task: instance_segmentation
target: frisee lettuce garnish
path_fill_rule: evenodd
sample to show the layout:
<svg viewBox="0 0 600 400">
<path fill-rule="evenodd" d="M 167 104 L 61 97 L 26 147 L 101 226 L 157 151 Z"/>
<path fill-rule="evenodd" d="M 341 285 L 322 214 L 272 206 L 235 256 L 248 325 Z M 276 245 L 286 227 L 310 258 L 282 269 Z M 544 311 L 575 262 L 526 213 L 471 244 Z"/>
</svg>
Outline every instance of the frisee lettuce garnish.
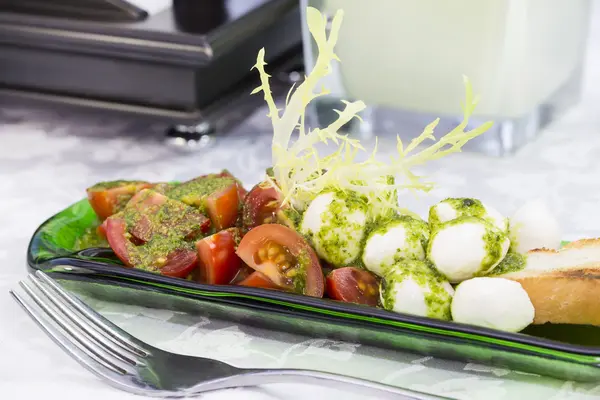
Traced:
<svg viewBox="0 0 600 400">
<path fill-rule="evenodd" d="M 318 55 L 313 69 L 299 86 L 291 88 L 286 99 L 284 110 L 278 109 L 272 96 L 269 83 L 269 75 L 265 72 L 264 48 L 259 51 L 255 66 L 260 76 L 261 84 L 251 94 L 263 92 L 273 126 L 272 161 L 275 181 L 284 198 L 283 202 L 301 210 L 317 195 L 324 190 L 354 191 L 364 196 L 370 204 L 371 217 L 386 215 L 391 211 L 401 211 L 395 194 L 398 189 L 429 191 L 434 185 L 411 172 L 414 167 L 443 157 L 451 153 L 460 152 L 463 145 L 473 138 L 482 134 L 492 126 L 492 122 L 487 122 L 469 131 L 465 131 L 477 103 L 468 79 L 464 77 L 466 96 L 463 106 L 463 121 L 455 128 L 436 141 L 434 134 L 439 118 L 428 125 L 421 134 L 405 146 L 401 139 L 397 136 L 397 155 L 387 162 L 376 161 L 377 143 L 366 161 L 356 161 L 359 151 L 365 151 L 360 142 L 338 132 L 342 126 L 354 118 L 360 119 L 358 113 L 366 107 L 362 101 L 344 102 L 344 110 L 336 110 L 339 119 L 323 129 L 305 130 L 305 112 L 310 102 L 316 98 L 330 93 L 318 85 L 320 80 L 331 73 L 331 61 L 340 61 L 334 50 L 343 17 L 343 11 L 338 9 L 331 23 L 329 37 L 326 30 L 327 20 L 317 9 L 308 6 L 306 14 L 308 28 L 318 47 Z M 337 148 L 331 155 L 320 156 L 314 146 L 319 142 L 336 144 Z M 299 134 L 294 142 L 291 138 L 297 129 Z M 421 146 L 428 140 L 435 142 L 426 147 Z"/>
</svg>

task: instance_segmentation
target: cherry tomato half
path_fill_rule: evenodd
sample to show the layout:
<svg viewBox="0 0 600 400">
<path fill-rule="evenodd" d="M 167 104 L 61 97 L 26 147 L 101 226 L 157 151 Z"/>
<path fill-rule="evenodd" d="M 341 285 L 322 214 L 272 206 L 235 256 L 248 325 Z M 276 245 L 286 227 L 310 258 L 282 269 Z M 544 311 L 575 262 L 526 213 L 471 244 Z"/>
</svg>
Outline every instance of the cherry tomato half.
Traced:
<svg viewBox="0 0 600 400">
<path fill-rule="evenodd" d="M 345 302 L 363 304 L 373 306 L 377 306 L 379 298 L 379 283 L 374 275 L 368 271 L 353 267 L 342 267 L 334 270 L 327 275 L 326 280 L 326 286 L 325 290 L 328 297 L 332 299 Z"/>
<path fill-rule="evenodd" d="M 263 224 L 270 224 L 276 222 L 277 216 L 277 212 L 281 204 L 281 198 L 280 194 L 274 186 L 269 182 L 262 182 L 253 187 L 244 200 L 242 215 L 244 227 L 250 229 Z"/>
<path fill-rule="evenodd" d="M 260 272 L 256 271 L 238 283 L 238 285 L 252 287 L 271 289 L 277 289 L 278 286 L 270 280 L 267 276 Z"/>
<path fill-rule="evenodd" d="M 88 200 L 100 220 L 104 220 L 122 209 L 133 196 L 142 189 L 152 187 L 152 184 L 142 181 L 112 181 L 99 183 L 87 189 Z"/>
<path fill-rule="evenodd" d="M 197 242 L 196 246 L 198 254 L 199 274 L 199 281 L 210 284 L 228 284 L 235 278 L 243 264 L 242 261 L 235 252 L 236 237 L 239 233 L 236 227 L 216 233 Z"/>
<path fill-rule="evenodd" d="M 256 227 L 248 232 L 242 239 L 237 250 L 239 256 L 250 267 L 262 273 L 280 288 L 290 291 L 316 297 L 322 297 L 324 290 L 324 281 L 321 267 L 314 251 L 304 238 L 293 230 L 285 226 L 277 224 L 265 224 Z"/>
<path fill-rule="evenodd" d="M 229 186 L 213 193 L 207 197 L 205 203 L 208 214 L 216 230 L 221 230 L 233 226 L 237 222 L 240 201 L 237 183 L 234 183 Z"/>
<path fill-rule="evenodd" d="M 122 211 L 109 217 L 104 223 L 107 239 L 111 247 L 117 256 L 125 265 L 155 272 L 168 276 L 185 278 L 197 267 L 197 253 L 193 243 L 201 233 L 210 223 L 208 219 L 195 208 L 167 197 L 150 189 L 145 189 L 135 196 Z"/>
</svg>

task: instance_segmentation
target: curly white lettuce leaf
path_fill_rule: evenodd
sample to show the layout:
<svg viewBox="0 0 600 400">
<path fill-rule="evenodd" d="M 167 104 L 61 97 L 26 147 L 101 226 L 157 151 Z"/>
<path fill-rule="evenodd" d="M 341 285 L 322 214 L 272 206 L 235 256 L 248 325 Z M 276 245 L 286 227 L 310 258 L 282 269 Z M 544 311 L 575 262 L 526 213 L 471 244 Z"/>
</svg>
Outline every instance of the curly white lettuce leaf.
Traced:
<svg viewBox="0 0 600 400">
<path fill-rule="evenodd" d="M 313 69 L 299 86 L 291 88 L 287 97 L 284 110 L 278 109 L 272 96 L 269 83 L 269 76 L 265 70 L 264 48 L 259 51 L 255 67 L 260 75 L 261 84 L 251 94 L 263 92 L 273 126 L 272 159 L 274 178 L 286 204 L 302 209 L 315 197 L 324 190 L 354 191 L 364 196 L 370 204 L 370 212 L 374 218 L 394 212 L 401 212 L 396 193 L 402 189 L 429 191 L 434 185 L 413 172 L 412 168 L 460 151 L 468 141 L 482 134 L 492 126 L 491 121 L 465 132 L 477 103 L 468 79 L 464 77 L 466 93 L 463 109 L 463 121 L 455 128 L 436 141 L 434 134 L 439 118 L 427 126 L 421 134 L 405 146 L 401 139 L 397 136 L 397 155 L 387 162 L 376 160 L 377 144 L 365 161 L 357 161 L 358 154 L 365 151 L 359 140 L 350 138 L 338 131 L 353 118 L 361 119 L 358 114 L 367 106 L 361 101 L 349 102 L 344 100 L 345 109 L 336 111 L 339 119 L 323 129 L 305 130 L 305 114 L 310 101 L 329 93 L 325 88 L 319 87 L 319 81 L 331 73 L 331 62 L 340 61 L 334 50 L 343 17 L 343 11 L 339 10 L 334 17 L 327 37 L 327 20 L 317 9 L 309 7 L 306 12 L 308 28 L 318 46 L 318 56 Z M 319 143 L 333 143 L 337 148 L 331 155 L 320 156 L 315 146 Z M 298 133 L 295 141 L 291 140 L 297 129 Z M 428 146 L 423 144 L 430 140 L 434 142 Z"/>
</svg>

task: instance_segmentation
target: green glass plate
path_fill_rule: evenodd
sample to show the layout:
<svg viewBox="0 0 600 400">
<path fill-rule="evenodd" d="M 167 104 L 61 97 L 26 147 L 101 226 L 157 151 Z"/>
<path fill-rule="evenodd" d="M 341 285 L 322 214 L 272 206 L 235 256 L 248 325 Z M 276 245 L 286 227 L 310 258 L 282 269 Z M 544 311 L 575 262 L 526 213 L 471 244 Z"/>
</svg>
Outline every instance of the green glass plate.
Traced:
<svg viewBox="0 0 600 400">
<path fill-rule="evenodd" d="M 90 244 L 82 244 L 80 238 L 100 224 L 85 198 L 52 217 L 40 226 L 32 237 L 28 250 L 28 267 L 33 270 L 43 270 L 65 281 L 85 281 L 93 284 L 84 286 L 97 295 L 132 304 L 147 305 L 148 299 L 127 287 L 164 294 L 165 301 L 152 306 L 177 307 L 173 298 L 182 297 L 188 299 L 185 304 L 196 304 L 201 308 L 206 302 L 235 310 L 245 322 L 256 324 L 272 329 L 286 330 L 317 337 L 332 337 L 395 350 L 409 351 L 430 356 L 485 364 L 576 381 L 600 381 L 600 328 L 589 326 L 551 324 L 532 326 L 520 333 L 511 333 L 423 317 L 394 313 L 376 308 L 257 288 L 223 285 L 208 285 L 123 267 L 112 251 L 98 243 L 91 244 L 99 247 L 81 248 Z"/>
</svg>

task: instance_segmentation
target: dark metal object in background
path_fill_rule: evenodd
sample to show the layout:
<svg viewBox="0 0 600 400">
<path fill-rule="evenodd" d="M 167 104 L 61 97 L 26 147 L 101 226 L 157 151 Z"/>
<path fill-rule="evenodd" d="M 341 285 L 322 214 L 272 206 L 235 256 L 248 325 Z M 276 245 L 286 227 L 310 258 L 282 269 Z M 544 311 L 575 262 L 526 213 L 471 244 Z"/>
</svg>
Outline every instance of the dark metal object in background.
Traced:
<svg viewBox="0 0 600 400">
<path fill-rule="evenodd" d="M 0 0 L 0 11 L 31 15 L 46 16 L 113 22 L 118 21 L 137 21 L 145 19 L 149 15 L 146 11 L 124 0 Z"/>
<path fill-rule="evenodd" d="M 301 55 L 301 36 L 298 0 L 174 0 L 171 8 L 135 22 L 87 21 L 49 16 L 0 11 L 0 104 L 33 104 L 45 107 L 61 107 L 126 114 L 154 121 L 158 120 L 174 126 L 197 126 L 209 120 L 210 124 L 216 124 L 215 115 L 232 109 L 235 99 L 241 95 L 248 97 L 254 83 L 248 80 L 257 77 L 250 71 L 260 47 L 265 47 L 267 62 L 274 65 L 294 64 Z"/>
</svg>

